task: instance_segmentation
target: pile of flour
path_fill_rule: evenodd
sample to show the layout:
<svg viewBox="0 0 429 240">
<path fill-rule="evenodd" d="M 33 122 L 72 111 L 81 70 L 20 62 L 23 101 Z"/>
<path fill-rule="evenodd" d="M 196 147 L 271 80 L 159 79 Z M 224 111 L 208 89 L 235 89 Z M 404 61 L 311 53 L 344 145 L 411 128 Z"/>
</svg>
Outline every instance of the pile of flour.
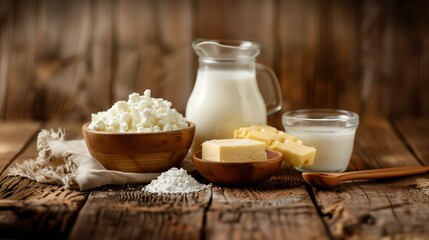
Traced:
<svg viewBox="0 0 429 240">
<path fill-rule="evenodd" d="M 166 172 L 162 173 L 157 179 L 151 181 L 151 183 L 144 187 L 143 190 L 153 193 L 185 193 L 201 191 L 210 187 L 209 185 L 202 184 L 195 180 L 192 176 L 188 175 L 186 171 L 182 168 L 180 169 L 176 168 L 172 168 Z"/>
</svg>

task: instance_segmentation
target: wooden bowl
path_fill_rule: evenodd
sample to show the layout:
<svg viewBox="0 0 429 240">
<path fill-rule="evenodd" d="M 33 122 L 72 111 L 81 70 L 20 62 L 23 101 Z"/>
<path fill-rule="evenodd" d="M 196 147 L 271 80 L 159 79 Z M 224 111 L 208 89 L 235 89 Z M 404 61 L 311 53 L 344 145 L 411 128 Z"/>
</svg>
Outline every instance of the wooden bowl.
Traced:
<svg viewBox="0 0 429 240">
<path fill-rule="evenodd" d="M 264 182 L 276 173 L 279 169 L 281 167 L 283 158 L 281 153 L 277 151 L 266 149 L 268 159 L 259 161 L 247 162 L 221 162 L 201 159 L 202 154 L 202 150 L 195 152 L 192 156 L 192 160 L 195 167 L 202 176 L 211 182 L 223 185 L 240 186 L 258 184 Z"/>
<path fill-rule="evenodd" d="M 82 130 L 85 141 L 89 151 L 93 158 L 100 162 L 102 165 L 108 169 L 126 172 L 155 173 L 166 171 L 172 167 L 179 166 L 187 154 L 192 143 L 195 131 L 195 124 L 190 122 L 188 128 L 173 131 L 152 133 L 115 133 L 92 130 L 88 128 L 89 122 L 82 125 Z"/>
</svg>

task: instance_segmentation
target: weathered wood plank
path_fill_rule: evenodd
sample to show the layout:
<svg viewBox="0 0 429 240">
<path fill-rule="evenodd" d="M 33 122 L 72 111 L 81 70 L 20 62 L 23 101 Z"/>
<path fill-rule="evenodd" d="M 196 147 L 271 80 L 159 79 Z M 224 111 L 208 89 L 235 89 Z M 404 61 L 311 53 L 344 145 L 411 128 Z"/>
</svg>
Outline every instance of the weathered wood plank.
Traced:
<svg viewBox="0 0 429 240">
<path fill-rule="evenodd" d="M 37 18 L 32 20 L 37 22 L 37 40 L 36 57 L 34 79 L 34 89 L 36 93 L 36 98 L 33 109 L 33 117 L 42 120 L 52 119 L 71 120 L 80 120 L 91 114 L 87 108 L 87 90 L 85 81 L 88 81 L 87 77 L 88 53 L 90 43 L 92 24 L 90 2 L 80 0 L 67 2 L 47 0 L 39 1 L 38 9 L 34 9 L 37 13 Z"/>
<path fill-rule="evenodd" d="M 86 193 L 69 190 L 61 187 L 37 183 L 26 178 L 14 177 L 2 177 L 0 181 L 0 238 L 21 238 L 25 237 L 38 238 L 55 238 L 53 239 L 65 238 L 70 230 L 71 224 L 73 223 L 78 211 L 83 204 L 86 198 Z"/>
<path fill-rule="evenodd" d="M 329 237 L 324 225 L 317 212 L 303 184 L 302 178 L 298 172 L 288 166 L 282 166 L 281 171 L 266 182 L 260 185 L 248 188 L 239 188 L 217 187 L 213 188 L 213 198 L 207 213 L 207 218 L 205 226 L 205 236 L 209 239 L 325 239 Z"/>
<path fill-rule="evenodd" d="M 424 239 L 429 237 L 429 229 L 426 224 L 429 220 L 429 210 L 428 206 L 429 200 L 429 176 L 425 174 L 419 176 L 380 181 L 356 181 L 344 183 L 330 190 L 313 190 L 317 204 L 332 234 L 336 238 L 365 239 L 378 239 L 383 237 L 405 239 Z M 374 122 L 362 123 L 358 130 L 350 169 L 363 169 L 410 165 L 418 165 L 418 162 L 397 136 L 388 122 L 379 119 Z"/>
<path fill-rule="evenodd" d="M 198 0 L 196 6 L 196 33 L 197 37 L 212 39 L 227 39 L 246 40 L 258 42 L 261 46 L 261 55 L 256 59 L 261 63 L 273 68 L 276 55 L 275 43 L 276 39 L 275 25 L 276 13 L 276 2 L 271 0 L 267 1 L 225 0 L 220 1 Z"/>
<path fill-rule="evenodd" d="M 381 114 L 387 116 L 405 114 L 426 114 L 429 109 L 427 97 L 422 94 L 428 90 L 428 75 L 429 47 L 426 38 L 429 33 L 428 22 L 424 18 L 429 12 L 429 4 L 424 1 L 408 1 L 405 5 L 400 1 L 343 1 L 331 0 L 323 2 L 310 0 L 302 1 L 289 0 L 279 2 L 277 33 L 279 54 L 276 59 L 279 63 L 278 72 L 285 98 L 290 108 L 317 107 L 343 108 L 369 114 Z M 399 93 L 402 97 L 398 98 Z"/>
<path fill-rule="evenodd" d="M 349 170 L 358 170 L 371 169 L 385 167 L 393 167 L 413 165 L 420 165 L 416 159 L 412 155 L 393 129 L 390 123 L 385 118 L 377 117 L 372 117 L 362 121 L 361 122 L 357 130 L 355 142 Z"/>
<path fill-rule="evenodd" d="M 53 185 L 41 184 L 26 178 L 5 176 L 6 170 L 0 178 L 0 238 L 54 238 L 52 239 L 66 238 L 77 215 L 77 213 L 85 201 L 88 193 L 69 190 L 59 186 Z M 60 127 L 66 130 L 70 139 L 81 137 L 81 126 L 73 124 L 50 123 L 41 127 L 58 129 Z M 33 158 L 37 156 L 36 139 L 14 160 L 14 163 L 21 162 L 29 158 Z M 16 131 L 17 135 L 21 134 L 20 131 L 26 131 L 25 127 L 23 130 Z"/>
<path fill-rule="evenodd" d="M 318 18 L 316 1 L 306 1 L 293 0 L 289 1 L 279 1 L 278 12 L 284 13 L 277 16 L 279 24 L 277 25 L 278 39 L 278 49 L 281 54 L 278 55 L 278 72 L 284 98 L 287 108 L 300 108 L 307 106 L 306 99 L 308 98 L 306 85 L 308 85 L 309 78 L 313 78 L 315 70 L 315 65 L 316 61 L 314 52 L 317 47 L 318 41 L 317 32 L 317 27 Z M 296 69 L 306 69 L 304 72 Z"/>
<path fill-rule="evenodd" d="M 6 30 L 4 37 L 10 38 L 5 44 L 9 44 L 6 49 L 7 53 L 3 52 L 3 54 L 7 54 L 7 69 L 3 69 L 8 72 L 6 76 L 7 84 L 2 84 L 6 89 L 5 99 L 3 100 L 4 108 L 3 116 L 7 119 L 32 119 L 32 105 L 35 101 L 34 78 L 33 74 L 35 65 L 35 56 L 36 46 L 34 40 L 36 36 L 36 13 L 33 9 L 37 9 L 37 2 L 26 3 L 22 1 L 14 1 L 10 11 L 13 11 L 13 14 L 9 14 L 8 24 L 12 24 L 11 37 Z M 5 30 L 9 29 L 6 26 Z"/>
<path fill-rule="evenodd" d="M 429 165 L 429 118 L 403 118 L 394 121 L 395 125 L 399 130 L 404 139 L 409 145 L 419 160 L 423 165 Z"/>
<path fill-rule="evenodd" d="M 91 53 L 90 57 L 92 70 L 90 74 L 91 81 L 87 81 L 88 99 L 88 104 L 90 108 L 99 111 L 107 109 L 112 103 L 112 84 L 115 67 L 113 63 L 116 57 L 114 50 L 114 35 L 113 30 L 114 16 L 114 5 L 113 1 L 99 1 L 95 0 L 92 5 L 93 5 L 91 16 L 93 16 L 92 44 L 90 49 Z"/>
<path fill-rule="evenodd" d="M 362 41 L 363 85 L 362 94 L 364 98 L 363 107 L 366 112 L 391 116 L 399 116 L 405 113 L 410 115 L 425 114 L 429 111 L 427 98 L 424 93 L 428 91 L 428 78 L 429 44 L 425 40 L 429 33 L 428 22 L 425 16 L 429 13 L 429 5 L 427 1 L 408 1 L 406 5 L 399 1 L 368 1 L 361 1 L 362 13 Z M 401 97 L 397 98 L 399 93 Z"/>
<path fill-rule="evenodd" d="M 278 21 L 277 29 L 279 37 L 278 42 L 278 48 L 281 54 L 278 55 L 278 71 L 285 99 L 290 108 L 316 107 L 331 108 L 344 108 L 354 111 L 359 111 L 360 78 L 359 73 L 359 53 L 360 47 L 359 30 L 359 7 L 356 1 L 327 1 L 323 2 L 310 0 L 304 1 L 291 0 L 279 2 Z"/>
<path fill-rule="evenodd" d="M 7 85 L 8 79 L 7 77 L 10 59 L 9 61 L 9 48 L 12 36 L 13 26 L 12 28 L 13 22 L 12 24 L 13 19 L 12 16 L 13 12 L 8 10 L 12 8 L 12 1 L 2 1 L 0 4 L 0 31 L 1 35 L 0 40 L 0 118 L 4 118 L 5 111 L 6 105 L 5 107 L 7 96 Z"/>
<path fill-rule="evenodd" d="M 4 169 L 15 157 L 19 153 L 23 150 L 23 149 L 36 134 L 40 128 L 41 124 L 37 122 L 0 122 L 0 174 Z"/>
<path fill-rule="evenodd" d="M 153 97 L 161 97 L 169 100 L 178 111 L 183 112 L 192 89 L 195 73 L 193 66 L 194 55 L 191 48 L 191 44 L 193 37 L 193 27 L 192 22 L 193 18 L 191 1 L 138 1 L 133 0 L 129 1 L 119 1 L 113 13 L 113 51 L 114 57 L 111 64 L 114 66 L 112 86 L 113 101 L 126 99 L 130 93 L 135 92 L 143 93 L 147 89 L 151 89 Z"/>
<path fill-rule="evenodd" d="M 92 192 L 89 196 L 87 201 L 79 214 L 74 227 L 70 235 L 70 239 L 201 239 L 205 208 L 208 204 L 211 196 L 211 190 L 205 190 L 197 193 L 179 194 L 155 194 L 142 191 L 142 185 L 132 185 L 134 186 L 110 187 L 106 187 Z"/>
<path fill-rule="evenodd" d="M 113 1 L 63 1 L 42 0 L 38 1 L 0 1 L 0 118 L 5 119 L 82 119 L 90 113 L 106 109 L 116 100 L 123 99 L 131 92 L 141 92 L 151 87 L 154 96 L 169 99 L 180 112 L 184 111 L 196 74 L 196 57 L 191 48 L 192 38 L 245 39 L 261 43 L 262 51 L 258 61 L 274 68 L 279 78 L 285 102 L 285 109 L 311 107 L 334 107 L 357 111 L 362 115 L 380 114 L 386 116 L 399 116 L 403 114 L 429 115 L 429 99 L 425 94 L 429 89 L 429 57 L 428 24 L 429 2 L 420 0 L 400 1 L 347 1 L 329 0 L 322 3 L 315 0 L 259 1 L 255 0 L 211 1 L 203 0 L 169 1 L 137 0 Z"/>
<path fill-rule="evenodd" d="M 44 79 L 50 82 L 46 84 L 41 83 L 40 87 L 41 89 L 37 94 L 37 100 L 41 104 L 35 105 L 34 116 L 38 119 L 44 120 L 55 119 L 66 120 L 70 121 L 75 120 L 79 121 L 82 119 L 89 118 L 91 113 L 88 109 L 84 107 L 84 94 L 81 93 L 81 86 L 85 80 L 86 74 L 85 61 L 81 59 L 71 62 L 61 67 L 61 69 L 48 79 Z M 56 64 L 54 63 L 45 62 L 42 64 Z M 64 94 L 64 92 L 68 92 L 70 94 Z M 62 65 L 59 60 L 58 64 Z M 42 68 L 46 66 L 38 66 Z"/>
</svg>

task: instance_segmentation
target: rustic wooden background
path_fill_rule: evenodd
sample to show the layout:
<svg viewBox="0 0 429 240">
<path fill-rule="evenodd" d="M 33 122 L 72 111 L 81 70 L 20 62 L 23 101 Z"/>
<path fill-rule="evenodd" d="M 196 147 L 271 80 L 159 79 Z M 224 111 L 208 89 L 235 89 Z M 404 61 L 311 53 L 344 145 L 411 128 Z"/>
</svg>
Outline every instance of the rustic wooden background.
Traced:
<svg viewBox="0 0 429 240">
<path fill-rule="evenodd" d="M 283 111 L 294 108 L 313 107 L 343 108 L 359 112 L 362 116 L 380 114 L 391 117 L 406 115 L 429 116 L 429 1 L 405 0 L 376 1 L 372 0 L 321 0 L 185 0 L 181 1 L 153 0 L 102 0 L 86 1 L 82 0 L 64 1 L 55 0 L 31 1 L 1 0 L 0 5 L 0 119 L 38 119 L 84 120 L 89 118 L 90 113 L 106 109 L 115 101 L 126 98 L 129 93 L 136 91 L 141 93 L 148 88 L 152 89 L 153 96 L 169 99 L 179 111 L 183 112 L 195 80 L 197 61 L 190 42 L 197 37 L 220 39 L 243 39 L 259 42 L 263 48 L 258 61 L 272 67 L 278 75 L 285 101 Z"/>
</svg>

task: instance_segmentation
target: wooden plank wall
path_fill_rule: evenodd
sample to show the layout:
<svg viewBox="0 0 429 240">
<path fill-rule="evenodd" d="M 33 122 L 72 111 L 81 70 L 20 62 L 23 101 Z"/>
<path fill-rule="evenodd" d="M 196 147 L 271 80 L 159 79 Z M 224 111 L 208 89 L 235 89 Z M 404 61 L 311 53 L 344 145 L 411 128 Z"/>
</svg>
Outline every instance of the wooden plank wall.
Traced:
<svg viewBox="0 0 429 240">
<path fill-rule="evenodd" d="M 152 89 L 152 96 L 169 99 L 179 111 L 183 113 L 195 80 L 197 61 L 190 42 L 197 37 L 220 39 L 244 39 L 259 42 L 263 47 L 258 61 L 273 68 L 279 78 L 285 102 L 283 111 L 294 108 L 315 107 L 343 108 L 359 112 L 362 116 L 379 114 L 391 117 L 402 115 L 429 116 L 429 2 L 424 0 L 325 0 L 217 0 L 159 0 L 80 0 L 68 1 L 48 0 L 26 1 L 2 0 L 0 4 L 0 119 L 37 119 L 85 120 L 89 118 L 90 113 L 106 109 L 115 101 L 126 98 L 129 93 L 136 91 L 141 93 L 148 88 Z"/>
</svg>

